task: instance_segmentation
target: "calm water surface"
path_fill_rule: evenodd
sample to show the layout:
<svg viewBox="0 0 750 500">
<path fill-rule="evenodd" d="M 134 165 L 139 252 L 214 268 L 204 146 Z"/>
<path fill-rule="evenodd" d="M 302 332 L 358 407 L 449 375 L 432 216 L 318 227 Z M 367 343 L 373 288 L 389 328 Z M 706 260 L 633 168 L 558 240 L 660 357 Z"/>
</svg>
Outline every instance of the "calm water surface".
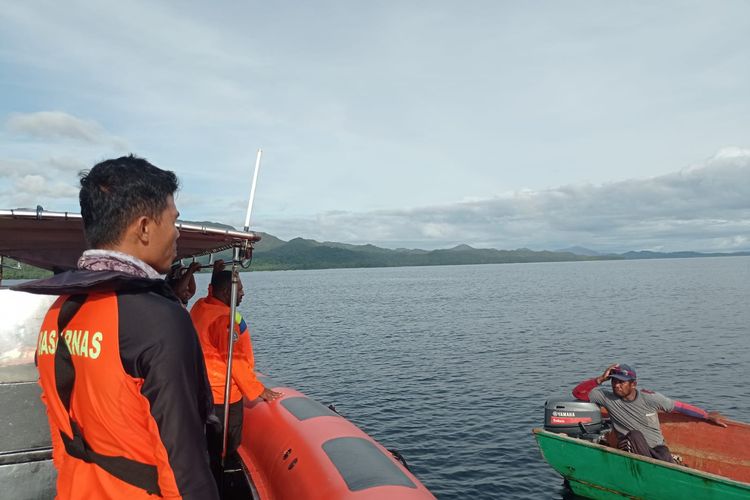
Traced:
<svg viewBox="0 0 750 500">
<path fill-rule="evenodd" d="M 750 257 L 527 264 L 243 273 L 246 296 L 240 309 L 251 324 L 257 367 L 323 403 L 334 403 L 338 410 L 387 447 L 400 450 L 417 476 L 440 498 L 563 499 L 562 480 L 542 459 L 529 430 L 542 424 L 545 398 L 567 392 L 580 380 L 598 375 L 611 362 L 627 362 L 639 371 L 640 385 L 720 412 L 731 418 L 750 421 L 750 392 L 747 387 L 747 368 L 750 364 Z M 199 276 L 199 290 L 204 290 L 208 275 Z"/>
</svg>

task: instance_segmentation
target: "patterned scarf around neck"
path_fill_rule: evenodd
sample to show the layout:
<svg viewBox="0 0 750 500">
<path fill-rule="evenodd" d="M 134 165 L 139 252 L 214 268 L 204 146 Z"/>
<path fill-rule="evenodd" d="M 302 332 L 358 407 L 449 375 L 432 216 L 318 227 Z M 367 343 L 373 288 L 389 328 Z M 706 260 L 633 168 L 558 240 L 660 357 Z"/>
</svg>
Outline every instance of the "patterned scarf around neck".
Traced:
<svg viewBox="0 0 750 500">
<path fill-rule="evenodd" d="M 149 265 L 136 257 L 119 251 L 98 249 L 91 249 L 84 252 L 78 261 L 78 268 L 83 269 L 97 271 L 116 271 L 143 278 L 160 279 L 162 276 Z"/>
</svg>

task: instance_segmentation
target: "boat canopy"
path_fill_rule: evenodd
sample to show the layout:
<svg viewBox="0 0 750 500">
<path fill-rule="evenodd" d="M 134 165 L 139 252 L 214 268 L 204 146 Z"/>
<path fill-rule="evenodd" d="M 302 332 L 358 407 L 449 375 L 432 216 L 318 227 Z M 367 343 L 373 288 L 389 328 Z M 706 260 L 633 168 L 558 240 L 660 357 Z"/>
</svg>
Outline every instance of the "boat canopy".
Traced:
<svg viewBox="0 0 750 500">
<path fill-rule="evenodd" d="M 75 268 L 78 258 L 87 247 L 84 236 L 82 218 L 78 213 L 20 209 L 18 210 L 0 210 L 0 254 L 26 264 L 49 270 L 57 271 Z M 222 251 L 232 247 L 237 242 L 258 242 L 261 238 L 256 233 L 240 231 L 228 228 L 177 221 L 176 226 L 180 232 L 180 237 L 177 242 L 177 260 L 205 255 Z"/>
</svg>

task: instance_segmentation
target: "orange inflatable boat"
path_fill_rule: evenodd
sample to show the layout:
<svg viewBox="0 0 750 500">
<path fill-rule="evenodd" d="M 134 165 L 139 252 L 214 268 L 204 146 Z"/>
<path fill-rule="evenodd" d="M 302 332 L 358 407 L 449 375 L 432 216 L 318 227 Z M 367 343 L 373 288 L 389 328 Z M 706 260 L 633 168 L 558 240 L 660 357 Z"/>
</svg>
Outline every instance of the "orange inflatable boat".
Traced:
<svg viewBox="0 0 750 500">
<path fill-rule="evenodd" d="M 434 497 L 407 468 L 386 449 L 341 415 L 291 388 L 277 384 L 267 377 L 259 376 L 266 386 L 284 394 L 281 398 L 271 403 L 260 401 L 246 402 L 242 442 L 238 451 L 246 467 L 255 490 L 253 494 L 264 500 L 347 499 L 357 500 L 378 499 L 433 499 Z"/>
</svg>

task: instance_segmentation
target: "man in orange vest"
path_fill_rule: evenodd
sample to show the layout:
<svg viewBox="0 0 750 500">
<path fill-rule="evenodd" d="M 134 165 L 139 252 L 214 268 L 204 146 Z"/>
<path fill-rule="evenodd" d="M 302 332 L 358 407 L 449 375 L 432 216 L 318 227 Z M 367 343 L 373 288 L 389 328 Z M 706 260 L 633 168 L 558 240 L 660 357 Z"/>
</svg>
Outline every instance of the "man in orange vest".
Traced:
<svg viewBox="0 0 750 500">
<path fill-rule="evenodd" d="M 91 249 L 82 253 L 77 269 L 16 287 L 26 292 L 61 295 L 47 313 L 40 331 L 36 355 L 43 400 L 47 408 L 57 476 L 57 499 L 144 499 L 156 496 L 173 499 L 218 500 L 217 488 L 210 469 L 204 429 L 213 404 L 199 342 L 189 315 L 159 274 L 167 272 L 176 255 L 176 241 L 180 234 L 174 226 L 178 215 L 173 196 L 179 185 L 176 176 L 132 155 L 102 162 L 81 176 L 80 204 L 85 234 Z"/>
<path fill-rule="evenodd" d="M 228 338 L 230 321 L 231 287 L 232 275 L 231 271 L 223 271 L 223 261 L 218 261 L 215 265 L 208 296 L 197 301 L 192 308 L 190 314 L 198 334 L 204 355 L 207 373 L 213 396 L 216 414 L 223 423 L 226 373 L 228 354 Z M 236 451 L 240 443 L 243 420 L 243 396 L 249 400 L 260 398 L 267 402 L 272 401 L 283 395 L 265 387 L 256 377 L 254 369 L 254 358 L 250 335 L 246 323 L 238 311 L 233 322 L 233 342 L 232 373 L 229 404 L 228 435 L 227 453 L 225 463 L 230 470 L 238 465 Z M 215 474 L 219 475 L 222 443 L 214 442 L 209 437 L 209 446 L 212 464 Z M 240 304 L 245 294 L 241 280 L 238 285 L 236 305 Z"/>
</svg>

